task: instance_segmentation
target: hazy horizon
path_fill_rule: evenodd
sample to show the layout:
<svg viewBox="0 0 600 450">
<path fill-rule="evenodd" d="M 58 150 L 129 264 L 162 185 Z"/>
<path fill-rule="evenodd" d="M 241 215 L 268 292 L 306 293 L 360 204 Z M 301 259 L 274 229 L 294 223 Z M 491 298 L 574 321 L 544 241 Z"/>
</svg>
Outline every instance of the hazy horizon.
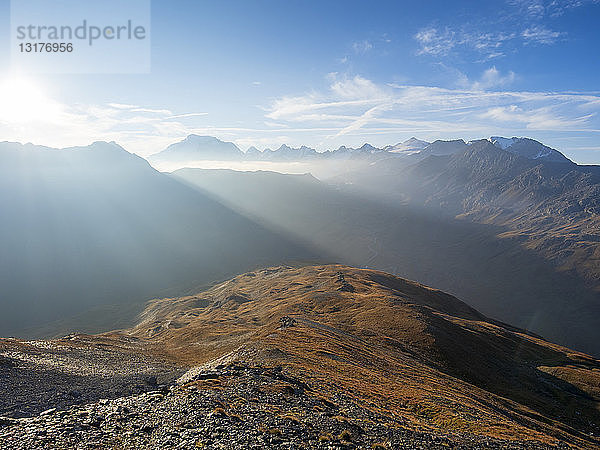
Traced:
<svg viewBox="0 0 600 450">
<path fill-rule="evenodd" d="M 397 143 L 413 136 L 429 141 L 459 137 L 469 140 L 484 136 L 527 136 L 551 146 L 579 163 L 599 163 L 600 101 L 596 76 L 600 63 L 594 57 L 600 4 L 594 0 L 561 3 L 538 0 L 500 0 L 471 7 L 468 2 L 456 2 L 449 9 L 444 2 L 434 2 L 424 9 L 421 2 L 383 2 L 376 8 L 360 2 L 333 2 L 310 9 L 304 2 L 277 3 L 264 1 L 250 5 L 240 1 L 218 4 L 152 3 L 151 71 L 137 74 L 57 74 L 31 73 L 10 60 L 8 35 L 9 1 L 1 0 L 0 9 L 0 53 L 0 136 L 4 139 L 58 147 L 85 145 L 95 140 L 116 141 L 134 153 L 145 157 L 190 134 L 212 135 L 237 144 L 241 149 L 307 145 L 320 151 L 346 145 L 354 148 L 368 142 L 377 147 Z M 303 27 L 292 27 L 291 17 Z"/>
</svg>

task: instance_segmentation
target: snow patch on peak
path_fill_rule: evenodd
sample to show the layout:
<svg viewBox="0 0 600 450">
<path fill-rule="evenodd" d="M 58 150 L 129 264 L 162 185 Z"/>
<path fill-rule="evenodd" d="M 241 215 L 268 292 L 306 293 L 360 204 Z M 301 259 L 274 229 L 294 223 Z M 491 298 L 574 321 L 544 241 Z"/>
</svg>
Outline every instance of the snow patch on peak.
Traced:
<svg viewBox="0 0 600 450">
<path fill-rule="evenodd" d="M 383 148 L 383 150 L 390 152 L 396 153 L 400 153 L 408 155 L 418 153 L 430 144 L 430 143 L 426 141 L 420 140 L 414 137 L 412 137 L 405 141 L 394 145 L 390 145 Z"/>
<path fill-rule="evenodd" d="M 552 150 L 548 148 L 542 148 L 538 153 L 533 159 L 545 158 L 546 157 L 550 156 L 552 152 Z"/>
<path fill-rule="evenodd" d="M 533 139 L 522 137 L 505 138 L 501 137 L 493 136 L 488 139 L 492 144 L 498 148 L 517 155 L 533 160 L 541 160 L 548 162 L 573 163 L 560 152 L 545 145 L 540 142 Z"/>
<path fill-rule="evenodd" d="M 518 138 L 508 138 L 497 136 L 493 136 L 488 139 L 492 144 L 493 144 L 503 150 L 505 150 L 514 144 Z"/>
</svg>

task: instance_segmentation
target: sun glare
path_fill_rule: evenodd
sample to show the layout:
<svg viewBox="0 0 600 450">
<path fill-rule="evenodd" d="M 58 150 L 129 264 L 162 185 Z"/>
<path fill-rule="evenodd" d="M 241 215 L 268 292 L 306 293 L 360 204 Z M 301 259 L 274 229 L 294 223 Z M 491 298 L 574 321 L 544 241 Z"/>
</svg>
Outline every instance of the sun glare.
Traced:
<svg viewBox="0 0 600 450">
<path fill-rule="evenodd" d="M 45 91 L 41 85 L 32 80 L 20 77 L 12 77 L 0 80 L 0 121 L 5 123 L 20 124 L 24 124 L 41 121 L 50 121 L 55 120 L 61 111 L 60 104 L 48 97 Z"/>
</svg>

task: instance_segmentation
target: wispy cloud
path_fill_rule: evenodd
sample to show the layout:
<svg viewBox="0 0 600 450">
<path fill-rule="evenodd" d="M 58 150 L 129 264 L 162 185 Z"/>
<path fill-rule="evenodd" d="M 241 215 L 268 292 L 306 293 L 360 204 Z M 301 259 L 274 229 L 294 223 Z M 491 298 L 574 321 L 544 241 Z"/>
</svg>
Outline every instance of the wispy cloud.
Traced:
<svg viewBox="0 0 600 450">
<path fill-rule="evenodd" d="M 518 50 L 519 46 L 534 44 L 543 45 L 552 45 L 568 37 L 568 32 L 550 29 L 545 23 L 548 19 L 562 15 L 570 10 L 594 4 L 600 4 L 600 0 L 506 0 L 510 7 L 499 11 L 498 16 L 473 19 L 472 23 L 442 25 L 438 24 L 423 27 L 413 36 L 418 46 L 416 51 L 417 55 L 426 55 L 440 58 L 460 55 L 464 57 L 470 57 L 464 52 L 473 52 L 484 57 L 479 61 L 487 61 L 504 56 L 510 51 Z"/>
<path fill-rule="evenodd" d="M 132 109 L 139 108 L 139 106 L 138 105 L 134 105 L 117 103 L 109 103 L 108 106 L 109 106 L 116 109 Z"/>
<path fill-rule="evenodd" d="M 543 17 L 546 13 L 546 6 L 544 0 L 508 0 L 507 3 L 511 6 L 518 8 L 519 12 L 525 14 L 529 16 L 538 17 Z"/>
<path fill-rule="evenodd" d="M 371 81 L 360 76 L 355 76 L 351 78 L 344 77 L 340 78 L 336 73 L 333 73 L 328 76 L 332 82 L 331 87 L 332 92 L 338 97 L 344 99 L 362 100 L 367 99 L 377 99 L 384 98 L 386 94 L 383 89 Z"/>
<path fill-rule="evenodd" d="M 533 43 L 549 45 L 553 44 L 562 37 L 567 35 L 565 32 L 560 32 L 551 30 L 542 25 L 535 25 L 524 30 L 521 34 L 526 43 Z"/>
<path fill-rule="evenodd" d="M 416 54 L 425 55 L 445 56 L 456 46 L 459 41 L 456 37 L 456 32 L 451 30 L 447 27 L 443 29 L 439 29 L 434 27 L 429 27 L 421 30 L 414 36 L 415 40 L 420 44 L 420 47 Z"/>
<path fill-rule="evenodd" d="M 562 15 L 569 10 L 593 4 L 599 4 L 600 0 L 507 0 L 507 3 L 511 6 L 518 8 L 520 12 L 534 18 L 540 19 L 546 16 L 551 17 L 556 17 Z"/>
<path fill-rule="evenodd" d="M 459 29 L 455 30 L 448 27 L 441 28 L 433 27 L 426 27 L 415 34 L 414 38 L 419 45 L 417 55 L 447 56 L 455 50 L 467 50 L 474 51 L 482 55 L 487 59 L 493 59 L 504 55 L 502 48 L 505 42 L 512 40 L 517 36 L 515 33 L 499 32 L 489 32 L 467 31 L 463 29 Z"/>
<path fill-rule="evenodd" d="M 351 78 L 331 76 L 329 89 L 323 93 L 312 92 L 304 96 L 284 97 L 273 101 L 266 115 L 283 123 L 305 124 L 307 128 L 314 126 L 337 129 L 337 132 L 325 135 L 326 141 L 333 141 L 342 136 L 370 136 L 421 132 L 427 135 L 460 136 L 479 136 L 503 132 L 510 135 L 518 135 L 533 131 L 545 131 L 564 132 L 582 130 L 593 132 L 598 128 L 597 114 L 600 109 L 598 94 L 512 91 L 498 89 L 510 84 L 517 76 L 512 72 L 502 74 L 494 66 L 485 71 L 480 78 L 462 89 L 446 89 L 437 87 L 388 84 L 380 85 L 363 77 L 357 76 Z"/>
<path fill-rule="evenodd" d="M 466 89 L 470 89 L 475 91 L 482 90 L 488 90 L 508 86 L 516 80 L 517 76 L 512 70 L 504 73 L 497 69 L 496 66 L 492 66 L 482 72 L 481 75 L 475 78 L 470 77 L 456 67 L 447 65 L 442 62 L 437 62 L 436 67 L 440 68 L 443 73 L 447 74 L 448 78 L 447 82 L 448 87 L 452 86 L 457 88 Z"/>
<path fill-rule="evenodd" d="M 479 116 L 485 119 L 489 119 L 507 124 L 524 124 L 526 129 L 541 130 L 547 130 L 564 128 L 579 129 L 585 128 L 594 114 L 570 117 L 561 115 L 556 107 L 552 106 L 544 106 L 527 110 L 515 105 L 490 108 Z"/>
<path fill-rule="evenodd" d="M 177 119 L 186 118 L 196 117 L 200 117 L 208 115 L 208 113 L 206 112 L 199 112 L 197 113 L 187 113 L 171 115 L 166 117 L 165 116 L 165 120 Z"/>
<path fill-rule="evenodd" d="M 362 40 L 362 41 L 355 42 L 352 44 L 352 48 L 354 52 L 358 54 L 362 54 L 366 53 L 372 49 L 373 45 L 370 41 L 366 40 Z"/>
</svg>

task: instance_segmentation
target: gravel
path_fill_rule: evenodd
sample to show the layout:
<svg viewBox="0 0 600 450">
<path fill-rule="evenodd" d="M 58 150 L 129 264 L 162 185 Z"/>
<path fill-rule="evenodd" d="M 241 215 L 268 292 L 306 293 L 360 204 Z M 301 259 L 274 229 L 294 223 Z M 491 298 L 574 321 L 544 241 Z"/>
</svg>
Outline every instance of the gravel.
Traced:
<svg viewBox="0 0 600 450">
<path fill-rule="evenodd" d="M 540 444 L 499 440 L 467 434 L 441 434 L 411 431 L 405 428 L 401 418 L 383 416 L 361 407 L 342 394 L 326 400 L 301 381 L 287 374 L 279 367 L 250 367 L 233 362 L 205 370 L 192 371 L 193 376 L 182 377 L 179 383 L 157 387 L 150 391 L 108 399 L 98 399 L 85 404 L 74 404 L 65 408 L 48 401 L 47 410 L 26 418 L 0 418 L 0 449 L 41 449 L 72 448 L 80 449 L 189 448 L 257 449 L 268 448 L 405 448 L 418 449 L 441 448 L 548 448 Z"/>
</svg>

